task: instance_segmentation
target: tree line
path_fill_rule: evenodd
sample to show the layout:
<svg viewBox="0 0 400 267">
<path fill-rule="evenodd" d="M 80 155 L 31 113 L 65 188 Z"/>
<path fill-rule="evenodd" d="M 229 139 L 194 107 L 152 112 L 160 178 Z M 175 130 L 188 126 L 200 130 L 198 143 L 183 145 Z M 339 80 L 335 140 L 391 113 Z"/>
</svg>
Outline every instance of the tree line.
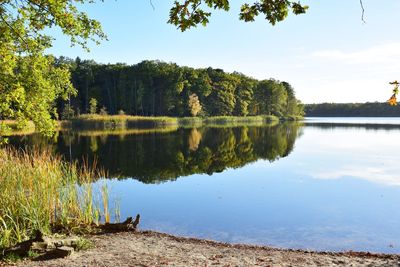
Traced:
<svg viewBox="0 0 400 267">
<path fill-rule="evenodd" d="M 206 68 L 200 69 L 178 66 L 177 64 L 158 61 L 144 61 L 134 65 L 118 64 L 99 64 L 92 60 L 70 59 L 61 57 L 56 60 L 57 66 L 68 66 L 71 73 L 71 81 L 77 91 L 76 95 L 71 94 L 69 101 L 58 102 L 58 107 L 65 119 L 77 114 L 99 112 L 102 108 L 102 113 L 115 114 L 126 114 L 148 116 L 241 116 L 256 115 L 299 116 L 303 115 L 303 106 L 296 97 L 293 87 L 289 83 L 271 79 L 260 81 L 237 72 L 227 73 L 220 69 Z"/>
<path fill-rule="evenodd" d="M 365 103 L 333 103 L 311 104 L 305 104 L 305 112 L 306 116 L 327 117 L 400 117 L 400 106 L 394 106 L 388 105 L 385 101 L 384 103 L 376 102 L 369 102 Z"/>
</svg>

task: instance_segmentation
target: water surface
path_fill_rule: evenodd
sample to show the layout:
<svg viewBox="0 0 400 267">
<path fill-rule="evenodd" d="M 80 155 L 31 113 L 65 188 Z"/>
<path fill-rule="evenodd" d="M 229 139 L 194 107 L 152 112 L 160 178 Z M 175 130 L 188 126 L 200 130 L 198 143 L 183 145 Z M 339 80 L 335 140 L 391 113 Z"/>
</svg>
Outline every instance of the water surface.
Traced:
<svg viewBox="0 0 400 267">
<path fill-rule="evenodd" d="M 54 152 L 62 154 L 68 160 L 97 159 L 97 163 L 108 171 L 109 177 L 98 182 L 109 186 L 111 198 L 118 201 L 122 218 L 140 213 L 142 217 L 141 228 L 188 236 L 231 242 L 270 245 L 278 247 L 324 250 L 353 250 L 400 253 L 400 139 L 400 125 L 393 123 L 389 126 L 378 119 L 360 122 L 351 120 L 350 125 L 343 125 L 343 120 L 338 124 L 321 125 L 313 123 L 297 124 L 283 124 L 271 127 L 255 127 L 179 129 L 168 133 L 153 132 L 141 134 L 119 135 L 104 135 L 87 132 L 61 132 L 54 141 L 47 141 L 35 135 L 11 138 L 13 145 L 37 145 L 51 147 Z"/>
</svg>

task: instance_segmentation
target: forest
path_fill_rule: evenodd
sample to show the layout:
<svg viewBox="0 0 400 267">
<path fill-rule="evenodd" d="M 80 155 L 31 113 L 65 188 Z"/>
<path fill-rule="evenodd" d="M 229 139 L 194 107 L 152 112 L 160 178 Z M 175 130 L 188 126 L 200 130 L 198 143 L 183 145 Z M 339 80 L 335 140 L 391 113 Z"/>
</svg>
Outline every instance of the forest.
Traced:
<svg viewBox="0 0 400 267">
<path fill-rule="evenodd" d="M 134 65 L 118 64 L 100 64 L 91 60 L 71 59 L 60 57 L 54 62 L 58 66 L 67 66 L 70 70 L 72 83 L 76 89 L 77 95 L 70 94 L 69 101 L 59 101 L 57 106 L 62 119 L 69 119 L 80 114 L 89 113 L 114 114 L 123 114 L 147 116 L 172 116 L 176 117 L 197 116 L 237 116 L 260 115 L 274 115 L 279 117 L 303 115 L 303 106 L 296 97 L 293 87 L 288 83 L 272 79 L 264 80 L 257 80 L 240 73 L 227 73 L 220 69 L 207 68 L 200 69 L 178 66 L 177 64 L 158 61 L 144 61 Z"/>
<path fill-rule="evenodd" d="M 368 102 L 366 103 L 334 103 L 312 104 L 306 104 L 304 108 L 306 116 L 327 117 L 400 117 L 400 106 L 394 105 L 389 105 L 385 101 L 384 103 L 376 102 Z"/>
</svg>

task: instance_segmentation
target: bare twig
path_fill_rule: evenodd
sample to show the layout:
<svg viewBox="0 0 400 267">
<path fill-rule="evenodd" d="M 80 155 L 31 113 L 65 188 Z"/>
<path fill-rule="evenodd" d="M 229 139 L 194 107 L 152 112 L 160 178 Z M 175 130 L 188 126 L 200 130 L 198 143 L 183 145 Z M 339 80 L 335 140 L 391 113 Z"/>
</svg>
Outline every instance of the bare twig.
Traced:
<svg viewBox="0 0 400 267">
<path fill-rule="evenodd" d="M 364 18 L 365 11 L 362 0 L 360 0 L 360 4 L 362 11 L 361 19 L 364 24 L 366 24 L 366 22 Z"/>
<path fill-rule="evenodd" d="M 151 7 L 152 5 L 153 10 L 155 10 L 155 7 L 152 1 L 153 0 L 149 0 Z"/>
</svg>

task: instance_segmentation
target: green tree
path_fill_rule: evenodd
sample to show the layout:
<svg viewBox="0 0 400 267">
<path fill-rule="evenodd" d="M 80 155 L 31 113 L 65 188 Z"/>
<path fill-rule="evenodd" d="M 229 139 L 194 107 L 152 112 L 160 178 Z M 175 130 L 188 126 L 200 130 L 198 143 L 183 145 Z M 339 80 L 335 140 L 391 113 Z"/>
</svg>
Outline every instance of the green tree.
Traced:
<svg viewBox="0 0 400 267">
<path fill-rule="evenodd" d="M 62 1 L 46 0 L 30 0 L 26 1 L 0 0 L 0 119 L 32 120 L 40 131 L 50 134 L 54 128 L 54 122 L 52 121 L 55 111 L 53 106 L 56 99 L 60 97 L 66 98 L 75 92 L 70 82 L 68 68 L 61 66 L 54 67 L 54 61 L 52 57 L 44 56 L 44 49 L 51 47 L 51 38 L 43 33 L 47 28 L 56 26 L 60 28 L 63 33 L 71 38 L 71 43 L 79 45 L 87 49 L 87 41 L 92 40 L 96 42 L 106 37 L 101 29 L 100 23 L 89 18 L 85 13 L 78 10 L 78 4 L 95 2 L 91 0 L 66 0 Z"/>
<path fill-rule="evenodd" d="M 70 79 L 70 75 L 67 68 L 54 66 L 54 58 L 37 54 L 35 55 L 19 56 L 15 58 L 13 68 L 4 68 L 4 64 L 0 64 L 0 119 L 15 119 L 23 125 L 27 120 L 32 120 L 37 128 L 44 133 L 50 135 L 53 131 L 55 124 L 51 117 L 56 117 L 55 100 L 59 97 L 67 99 L 70 94 L 75 94 Z"/>
<path fill-rule="evenodd" d="M 248 108 L 253 98 L 253 94 L 254 88 L 257 85 L 256 80 L 250 78 L 245 76 L 245 75 L 237 73 L 234 73 L 235 77 L 236 75 L 239 80 L 239 84 L 236 88 L 235 94 L 236 98 L 236 104 L 234 112 L 234 115 L 239 116 L 246 116 L 250 113 Z"/>
<path fill-rule="evenodd" d="M 97 100 L 95 98 L 91 98 L 89 102 L 89 110 L 90 114 L 96 114 L 97 112 Z"/>
<path fill-rule="evenodd" d="M 61 114 L 61 118 L 64 120 L 69 120 L 73 118 L 74 118 L 75 114 L 75 112 L 73 108 L 70 104 L 66 104 L 64 107 L 64 108 Z"/>
</svg>

